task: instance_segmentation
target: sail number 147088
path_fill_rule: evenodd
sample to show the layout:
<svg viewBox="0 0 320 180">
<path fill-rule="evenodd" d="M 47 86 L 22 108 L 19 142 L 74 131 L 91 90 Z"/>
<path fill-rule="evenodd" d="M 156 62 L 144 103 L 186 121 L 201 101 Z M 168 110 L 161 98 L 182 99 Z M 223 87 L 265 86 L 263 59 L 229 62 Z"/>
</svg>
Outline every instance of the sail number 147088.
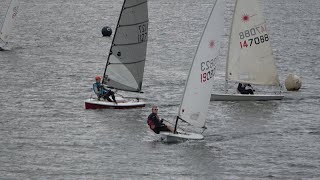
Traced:
<svg viewBox="0 0 320 180">
<path fill-rule="evenodd" d="M 250 47 L 254 45 L 258 45 L 263 43 L 269 41 L 268 33 L 267 33 L 265 24 L 245 30 L 239 33 L 240 43 L 240 48 L 246 48 Z"/>
</svg>

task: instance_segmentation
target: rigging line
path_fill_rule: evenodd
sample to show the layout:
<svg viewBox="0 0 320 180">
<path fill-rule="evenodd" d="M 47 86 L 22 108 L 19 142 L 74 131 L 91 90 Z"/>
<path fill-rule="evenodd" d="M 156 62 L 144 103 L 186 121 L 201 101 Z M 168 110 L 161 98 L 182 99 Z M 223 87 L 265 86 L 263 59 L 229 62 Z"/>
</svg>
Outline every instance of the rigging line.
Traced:
<svg viewBox="0 0 320 180">
<path fill-rule="evenodd" d="M 145 59 L 143 60 L 132 62 L 124 63 L 109 63 L 110 66 L 112 64 L 112 65 L 116 65 L 129 64 L 135 64 L 146 61 Z"/>
<path fill-rule="evenodd" d="M 180 117 L 178 116 L 181 121 L 185 123 L 187 123 L 187 124 L 192 126 L 192 125 Z"/>
<path fill-rule="evenodd" d="M 141 92 L 137 90 L 130 90 L 121 88 L 117 88 L 110 86 L 106 86 L 111 89 L 120 90 L 128 92 Z"/>
<path fill-rule="evenodd" d="M 117 31 L 119 23 L 120 23 L 120 19 L 122 15 L 126 1 L 127 0 L 123 0 L 125 1 L 123 2 L 122 6 L 118 20 L 116 28 L 113 39 L 112 40 L 111 46 L 109 52 L 106 65 L 105 64 L 105 68 L 104 72 L 103 77 L 105 77 L 108 65 L 109 65 L 110 57 L 110 56 L 112 52 L 112 47 L 114 43 L 116 35 L 117 35 Z M 102 83 L 104 83 L 104 79 L 106 78 L 103 78 L 102 81 Z"/>
<path fill-rule="evenodd" d="M 184 120 L 180 117 L 179 118 L 181 121 L 182 119 L 182 123 L 183 122 L 190 126 L 194 126 L 193 125 Z M 204 126 L 203 128 L 202 126 L 203 130 L 201 133 L 201 134 L 205 133 L 203 132 L 208 128 Z M 185 130 L 181 128 L 179 126 L 179 129 L 182 129 L 184 132 Z"/>
<path fill-rule="evenodd" d="M 201 128 L 203 128 L 203 131 L 201 133 L 202 135 L 207 128 L 205 126 Z"/>
<path fill-rule="evenodd" d="M 145 23 L 149 22 L 149 20 L 147 20 L 145 21 L 132 24 L 128 24 L 122 25 L 118 24 L 120 25 L 117 27 L 122 27 L 133 26 Z"/>
<path fill-rule="evenodd" d="M 171 125 L 175 125 L 173 123 L 167 120 L 163 119 L 162 120 L 167 122 Z M 178 129 L 182 129 L 180 130 L 185 131 L 185 128 L 178 127 Z"/>
<path fill-rule="evenodd" d="M 147 3 L 147 1 L 144 1 L 144 2 L 134 5 L 126 7 L 124 7 L 124 10 L 127 9 L 131 8 L 142 5 L 143 4 Z"/>
<path fill-rule="evenodd" d="M 117 92 L 116 90 L 115 94 L 119 95 L 120 97 L 124 98 L 124 96 L 118 93 Z"/>
</svg>

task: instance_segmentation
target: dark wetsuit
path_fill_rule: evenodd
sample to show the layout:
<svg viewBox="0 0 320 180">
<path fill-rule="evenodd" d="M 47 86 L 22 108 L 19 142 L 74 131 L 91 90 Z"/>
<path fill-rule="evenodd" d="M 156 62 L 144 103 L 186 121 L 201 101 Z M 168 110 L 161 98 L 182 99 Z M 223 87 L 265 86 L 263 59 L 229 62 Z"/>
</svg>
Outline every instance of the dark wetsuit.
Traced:
<svg viewBox="0 0 320 180">
<path fill-rule="evenodd" d="M 167 131 L 171 132 L 170 131 L 166 125 L 161 122 L 163 121 L 160 121 L 158 117 L 155 113 L 151 113 L 148 117 L 148 121 L 147 122 L 150 127 L 150 129 L 151 129 L 157 134 L 161 133 L 159 132 L 162 131 Z M 151 127 L 154 125 L 154 128 Z"/>
<path fill-rule="evenodd" d="M 241 83 L 239 83 L 237 89 L 241 94 L 254 94 L 252 89 L 246 89 L 246 85 Z M 252 86 L 250 84 L 247 86 Z"/>
</svg>

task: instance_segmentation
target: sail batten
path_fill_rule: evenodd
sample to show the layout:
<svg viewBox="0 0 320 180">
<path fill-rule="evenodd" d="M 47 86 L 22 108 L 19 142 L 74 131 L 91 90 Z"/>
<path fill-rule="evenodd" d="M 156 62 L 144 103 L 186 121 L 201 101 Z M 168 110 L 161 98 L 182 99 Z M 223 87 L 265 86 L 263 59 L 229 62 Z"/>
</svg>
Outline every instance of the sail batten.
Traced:
<svg viewBox="0 0 320 180">
<path fill-rule="evenodd" d="M 146 55 L 148 34 L 148 25 L 149 21 L 148 16 L 148 11 L 147 0 L 124 0 L 123 6 L 120 15 L 110 51 L 106 65 L 103 83 L 110 87 L 120 90 L 135 92 L 141 91 L 145 63 L 146 59 Z"/>
<path fill-rule="evenodd" d="M 138 4 L 130 6 L 124 7 L 124 9 L 128 9 L 131 8 L 142 5 L 143 4 L 147 3 L 147 1 L 143 1 L 145 2 L 142 2 Z"/>
<path fill-rule="evenodd" d="M 205 29 L 199 42 L 197 50 L 193 59 L 192 65 L 190 69 L 183 96 L 179 109 L 178 118 L 183 120 L 192 125 L 200 128 L 205 126 L 206 119 L 213 81 L 216 66 L 215 62 L 218 57 L 221 44 L 221 39 L 223 32 L 224 22 L 224 0 L 217 0 L 213 7 L 206 24 Z"/>
<path fill-rule="evenodd" d="M 145 42 L 136 42 L 138 43 L 134 43 L 122 44 L 113 44 L 113 46 L 127 46 L 139 44 L 143 43 Z"/>
<path fill-rule="evenodd" d="M 229 45 L 228 56 L 226 66 L 226 80 L 229 81 L 241 82 L 260 85 L 279 85 L 280 83 L 270 42 L 270 37 L 267 31 L 266 22 L 262 14 L 258 0 L 237 0 L 236 2 L 229 40 Z"/>
<path fill-rule="evenodd" d="M 133 64 L 143 62 L 146 60 L 142 60 L 140 61 L 133 62 L 123 63 L 109 63 L 114 65 L 118 64 L 120 65 L 123 64 Z"/>
<path fill-rule="evenodd" d="M 145 23 L 148 23 L 148 21 L 142 21 L 144 22 L 140 22 L 132 24 L 119 25 L 118 27 L 124 27 L 129 26 L 133 26 Z"/>
</svg>

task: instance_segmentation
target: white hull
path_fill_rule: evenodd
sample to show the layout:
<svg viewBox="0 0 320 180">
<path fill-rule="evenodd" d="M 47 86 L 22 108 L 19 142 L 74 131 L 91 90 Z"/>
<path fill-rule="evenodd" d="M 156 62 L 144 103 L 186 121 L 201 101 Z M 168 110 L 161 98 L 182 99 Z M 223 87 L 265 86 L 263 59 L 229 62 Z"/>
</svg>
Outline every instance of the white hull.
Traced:
<svg viewBox="0 0 320 180">
<path fill-rule="evenodd" d="M 160 132 L 161 138 L 161 140 L 167 143 L 184 142 L 182 141 L 191 140 L 200 140 L 204 139 L 203 135 L 199 134 L 183 132 L 178 133 L 180 134 L 175 134 L 168 132 Z"/>
<path fill-rule="evenodd" d="M 85 100 L 85 109 L 125 109 L 135 108 L 144 107 L 146 103 L 142 100 L 137 98 L 133 98 L 125 97 L 124 98 L 120 97 L 116 97 L 117 104 L 113 102 L 110 102 L 106 100 L 99 100 L 96 98 L 92 98 Z"/>
<path fill-rule="evenodd" d="M 279 100 L 283 99 L 284 96 L 279 94 L 273 94 L 275 95 L 270 94 L 266 95 L 262 94 L 256 94 L 252 95 L 248 94 L 211 94 L 211 96 L 210 100 L 213 101 L 262 101 L 275 100 Z"/>
</svg>

